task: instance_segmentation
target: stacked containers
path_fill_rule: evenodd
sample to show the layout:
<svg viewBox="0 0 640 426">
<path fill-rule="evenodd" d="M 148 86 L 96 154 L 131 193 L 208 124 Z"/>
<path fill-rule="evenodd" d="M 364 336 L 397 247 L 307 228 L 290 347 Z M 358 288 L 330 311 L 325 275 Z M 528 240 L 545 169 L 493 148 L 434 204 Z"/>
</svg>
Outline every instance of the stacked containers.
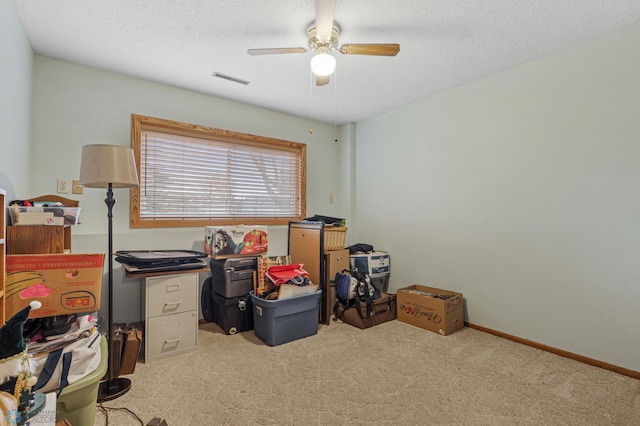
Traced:
<svg viewBox="0 0 640 426">
<path fill-rule="evenodd" d="M 370 276 L 375 287 L 381 291 L 386 292 L 388 288 L 390 272 L 390 257 L 388 252 L 382 251 L 373 251 L 368 253 L 360 252 L 350 255 L 350 260 L 351 268 L 362 273 L 366 273 Z"/>
<path fill-rule="evenodd" d="M 244 258 L 223 259 L 219 260 L 212 259 L 210 265 L 212 280 L 213 318 L 215 323 L 219 325 L 227 334 L 231 334 L 254 329 L 253 312 L 251 300 L 249 294 L 253 287 L 253 278 L 257 270 L 257 257 L 246 257 Z"/>
</svg>

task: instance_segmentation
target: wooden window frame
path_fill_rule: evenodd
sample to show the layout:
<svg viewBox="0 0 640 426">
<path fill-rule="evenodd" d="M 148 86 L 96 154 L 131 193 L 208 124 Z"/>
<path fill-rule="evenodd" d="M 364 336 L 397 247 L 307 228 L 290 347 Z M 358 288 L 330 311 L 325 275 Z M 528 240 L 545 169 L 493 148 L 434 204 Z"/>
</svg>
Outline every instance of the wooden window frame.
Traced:
<svg viewBox="0 0 640 426">
<path fill-rule="evenodd" d="M 264 147 L 297 153 L 301 160 L 300 204 L 301 208 L 300 215 L 295 217 L 260 217 L 250 218 L 246 217 L 234 218 L 206 219 L 145 219 L 141 218 L 140 197 L 140 187 L 132 187 L 130 193 L 130 228 L 164 228 L 197 227 L 224 225 L 286 225 L 291 221 L 302 220 L 306 215 L 306 144 L 279 139 L 242 133 L 221 129 L 134 114 L 132 114 L 131 135 L 131 144 L 134 154 L 139 177 L 140 177 L 141 155 L 141 136 L 143 131 L 154 131 L 171 134 L 257 147 Z"/>
</svg>

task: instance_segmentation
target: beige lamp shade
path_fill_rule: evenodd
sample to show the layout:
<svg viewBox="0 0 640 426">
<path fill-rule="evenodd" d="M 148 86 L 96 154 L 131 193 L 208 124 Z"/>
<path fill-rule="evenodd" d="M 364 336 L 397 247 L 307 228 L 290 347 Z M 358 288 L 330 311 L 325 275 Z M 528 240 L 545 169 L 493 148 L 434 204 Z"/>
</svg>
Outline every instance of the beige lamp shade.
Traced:
<svg viewBox="0 0 640 426">
<path fill-rule="evenodd" d="M 80 173 L 79 184 L 86 187 L 107 188 L 111 183 L 113 188 L 133 187 L 139 184 L 133 150 L 129 147 L 113 145 L 96 144 L 82 146 L 81 170 Z"/>
</svg>

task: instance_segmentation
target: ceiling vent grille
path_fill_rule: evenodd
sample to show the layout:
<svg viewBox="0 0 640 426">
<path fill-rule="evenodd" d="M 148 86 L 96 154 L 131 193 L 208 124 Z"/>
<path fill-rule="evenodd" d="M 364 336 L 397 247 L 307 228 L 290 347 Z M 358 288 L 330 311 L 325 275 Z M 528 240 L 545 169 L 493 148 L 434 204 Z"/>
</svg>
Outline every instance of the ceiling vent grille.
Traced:
<svg viewBox="0 0 640 426">
<path fill-rule="evenodd" d="M 250 83 L 250 81 L 242 79 L 225 74 L 218 72 L 214 72 L 211 76 L 238 83 L 245 85 L 251 84 Z"/>
</svg>

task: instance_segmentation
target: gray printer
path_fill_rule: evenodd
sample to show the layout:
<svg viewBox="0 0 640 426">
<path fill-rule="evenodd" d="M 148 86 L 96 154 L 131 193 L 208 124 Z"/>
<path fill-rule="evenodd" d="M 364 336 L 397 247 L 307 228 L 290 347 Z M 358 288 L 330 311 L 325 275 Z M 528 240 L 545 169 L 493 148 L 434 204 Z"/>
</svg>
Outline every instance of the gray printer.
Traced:
<svg viewBox="0 0 640 426">
<path fill-rule="evenodd" d="M 242 258 L 221 259 L 217 260 L 213 259 L 209 262 L 212 275 L 212 288 L 213 292 L 227 298 L 247 296 L 253 288 L 253 277 L 255 272 L 257 272 L 257 257 L 246 257 Z"/>
</svg>

